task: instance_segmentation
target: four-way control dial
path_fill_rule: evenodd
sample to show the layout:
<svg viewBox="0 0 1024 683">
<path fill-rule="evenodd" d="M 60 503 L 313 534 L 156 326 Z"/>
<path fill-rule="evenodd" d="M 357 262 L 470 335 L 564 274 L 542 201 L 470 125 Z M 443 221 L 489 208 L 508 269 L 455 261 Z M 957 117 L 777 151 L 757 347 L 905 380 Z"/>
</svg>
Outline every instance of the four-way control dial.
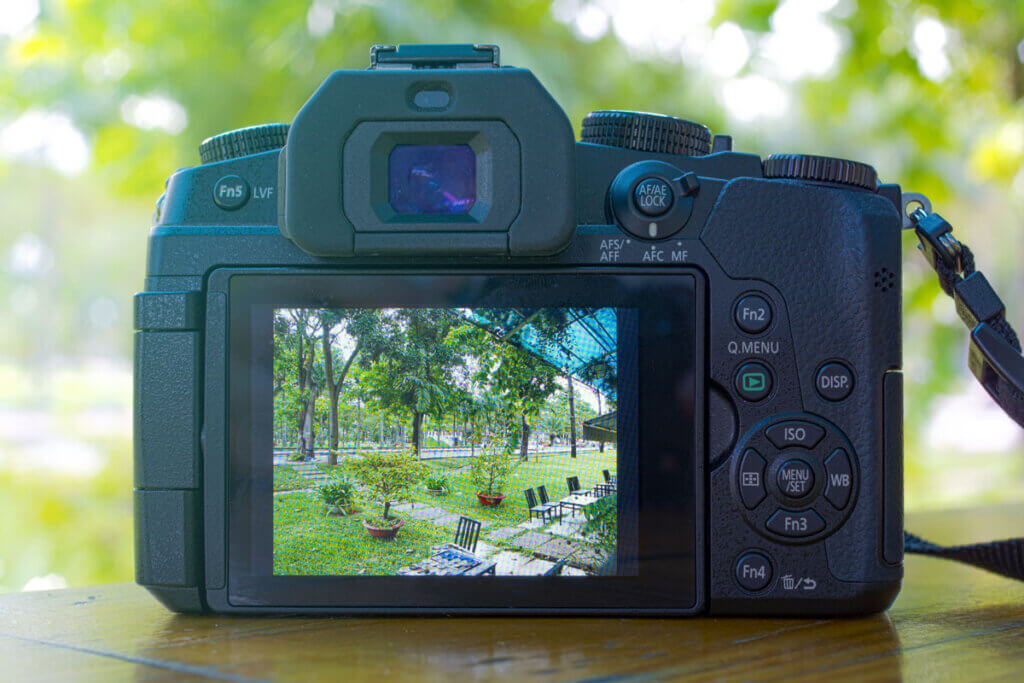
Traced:
<svg viewBox="0 0 1024 683">
<path fill-rule="evenodd" d="M 844 159 L 802 154 L 776 154 L 768 157 L 763 163 L 764 177 L 834 183 L 858 187 L 875 191 L 878 186 L 878 178 L 876 170 L 870 165 Z"/>
<path fill-rule="evenodd" d="M 710 154 L 712 150 L 712 137 L 708 128 L 698 123 L 665 115 L 626 111 L 600 110 L 589 113 L 583 120 L 581 138 L 583 142 L 617 147 L 645 152 L 699 156 Z"/>
<path fill-rule="evenodd" d="M 790 413 L 769 418 L 752 429 L 739 443 L 733 457 L 731 472 L 733 490 L 743 515 L 753 529 L 767 538 L 784 543 L 807 543 L 821 539 L 839 528 L 853 509 L 859 481 L 859 467 L 851 444 L 838 428 L 818 416 L 804 413 Z"/>
<path fill-rule="evenodd" d="M 289 124 L 277 123 L 249 127 L 230 131 L 213 136 L 203 141 L 199 147 L 200 159 L 204 164 L 217 162 L 281 148 L 286 143 Z"/>
</svg>

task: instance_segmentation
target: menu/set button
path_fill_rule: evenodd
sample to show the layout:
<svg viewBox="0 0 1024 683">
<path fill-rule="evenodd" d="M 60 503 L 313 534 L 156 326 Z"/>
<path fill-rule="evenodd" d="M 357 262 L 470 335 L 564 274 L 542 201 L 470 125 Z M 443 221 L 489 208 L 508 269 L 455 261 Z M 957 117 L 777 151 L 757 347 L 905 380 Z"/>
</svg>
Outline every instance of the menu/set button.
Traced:
<svg viewBox="0 0 1024 683">
<path fill-rule="evenodd" d="M 825 528 L 825 522 L 814 510 L 794 511 L 779 509 L 766 521 L 766 527 L 771 531 L 779 535 L 796 538 L 810 536 L 818 533 Z"/>
<path fill-rule="evenodd" d="M 777 471 L 777 483 L 782 493 L 789 498 L 798 499 L 807 496 L 813 489 L 815 478 L 813 468 L 806 462 L 799 459 L 791 459 L 782 464 Z"/>
</svg>

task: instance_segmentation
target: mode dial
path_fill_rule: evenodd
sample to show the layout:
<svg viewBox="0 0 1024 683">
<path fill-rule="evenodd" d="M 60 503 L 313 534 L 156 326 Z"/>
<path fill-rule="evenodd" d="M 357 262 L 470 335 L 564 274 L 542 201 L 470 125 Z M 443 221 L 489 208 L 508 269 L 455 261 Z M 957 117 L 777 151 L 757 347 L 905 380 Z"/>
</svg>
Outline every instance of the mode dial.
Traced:
<svg viewBox="0 0 1024 683">
<path fill-rule="evenodd" d="M 665 115 L 624 111 L 601 110 L 589 113 L 583 120 L 581 138 L 582 142 L 612 146 L 646 152 L 703 156 L 712 152 L 712 137 L 709 129 L 698 123 Z"/>
<path fill-rule="evenodd" d="M 842 184 L 864 188 L 874 191 L 878 186 L 877 172 L 872 166 L 858 162 L 843 159 L 801 154 L 776 154 L 769 157 L 763 162 L 763 171 L 766 178 L 781 178 Z"/>
<path fill-rule="evenodd" d="M 201 163 L 212 163 L 281 148 L 286 142 L 289 125 L 281 123 L 254 126 L 233 130 L 213 136 L 203 141 L 199 147 Z"/>
</svg>

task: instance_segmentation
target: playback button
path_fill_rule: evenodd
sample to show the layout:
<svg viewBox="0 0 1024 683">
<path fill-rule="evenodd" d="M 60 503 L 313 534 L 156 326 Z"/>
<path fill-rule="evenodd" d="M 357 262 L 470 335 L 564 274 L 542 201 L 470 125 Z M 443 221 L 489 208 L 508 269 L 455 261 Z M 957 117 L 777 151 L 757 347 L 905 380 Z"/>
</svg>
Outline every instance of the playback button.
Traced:
<svg viewBox="0 0 1024 683">
<path fill-rule="evenodd" d="M 761 362 L 752 361 L 742 365 L 736 373 L 734 384 L 737 394 L 746 401 L 755 402 L 762 400 L 770 394 L 773 386 L 773 377 L 769 368 Z"/>
</svg>

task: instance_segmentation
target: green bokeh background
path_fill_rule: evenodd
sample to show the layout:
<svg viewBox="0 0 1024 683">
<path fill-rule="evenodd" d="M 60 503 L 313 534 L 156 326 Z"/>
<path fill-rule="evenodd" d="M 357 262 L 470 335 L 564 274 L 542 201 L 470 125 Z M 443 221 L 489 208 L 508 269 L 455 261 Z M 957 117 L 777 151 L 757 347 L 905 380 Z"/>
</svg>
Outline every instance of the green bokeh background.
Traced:
<svg viewBox="0 0 1024 683">
<path fill-rule="evenodd" d="M 499 43 L 504 63 L 532 68 L 577 124 L 590 108 L 626 108 L 678 114 L 735 136 L 737 149 L 754 152 L 808 151 L 870 160 L 884 178 L 929 195 L 977 254 L 979 262 L 1005 298 L 1011 320 L 1024 324 L 1024 150 L 1024 7 L 1018 0 L 786 0 L 382 0 L 364 3 L 335 0 L 5 0 L 0 5 L 0 399 L 0 591 L 35 586 L 83 585 L 131 580 L 131 296 L 142 287 L 146 235 L 153 204 L 171 170 L 197 163 L 196 143 L 220 130 L 271 121 L 287 121 L 332 68 L 363 68 L 373 43 L 428 42 Z M 987 404 L 965 369 L 965 332 L 907 235 L 904 285 L 907 410 L 907 508 L 976 505 L 1024 498 L 1024 455 L 1020 433 Z"/>
</svg>

